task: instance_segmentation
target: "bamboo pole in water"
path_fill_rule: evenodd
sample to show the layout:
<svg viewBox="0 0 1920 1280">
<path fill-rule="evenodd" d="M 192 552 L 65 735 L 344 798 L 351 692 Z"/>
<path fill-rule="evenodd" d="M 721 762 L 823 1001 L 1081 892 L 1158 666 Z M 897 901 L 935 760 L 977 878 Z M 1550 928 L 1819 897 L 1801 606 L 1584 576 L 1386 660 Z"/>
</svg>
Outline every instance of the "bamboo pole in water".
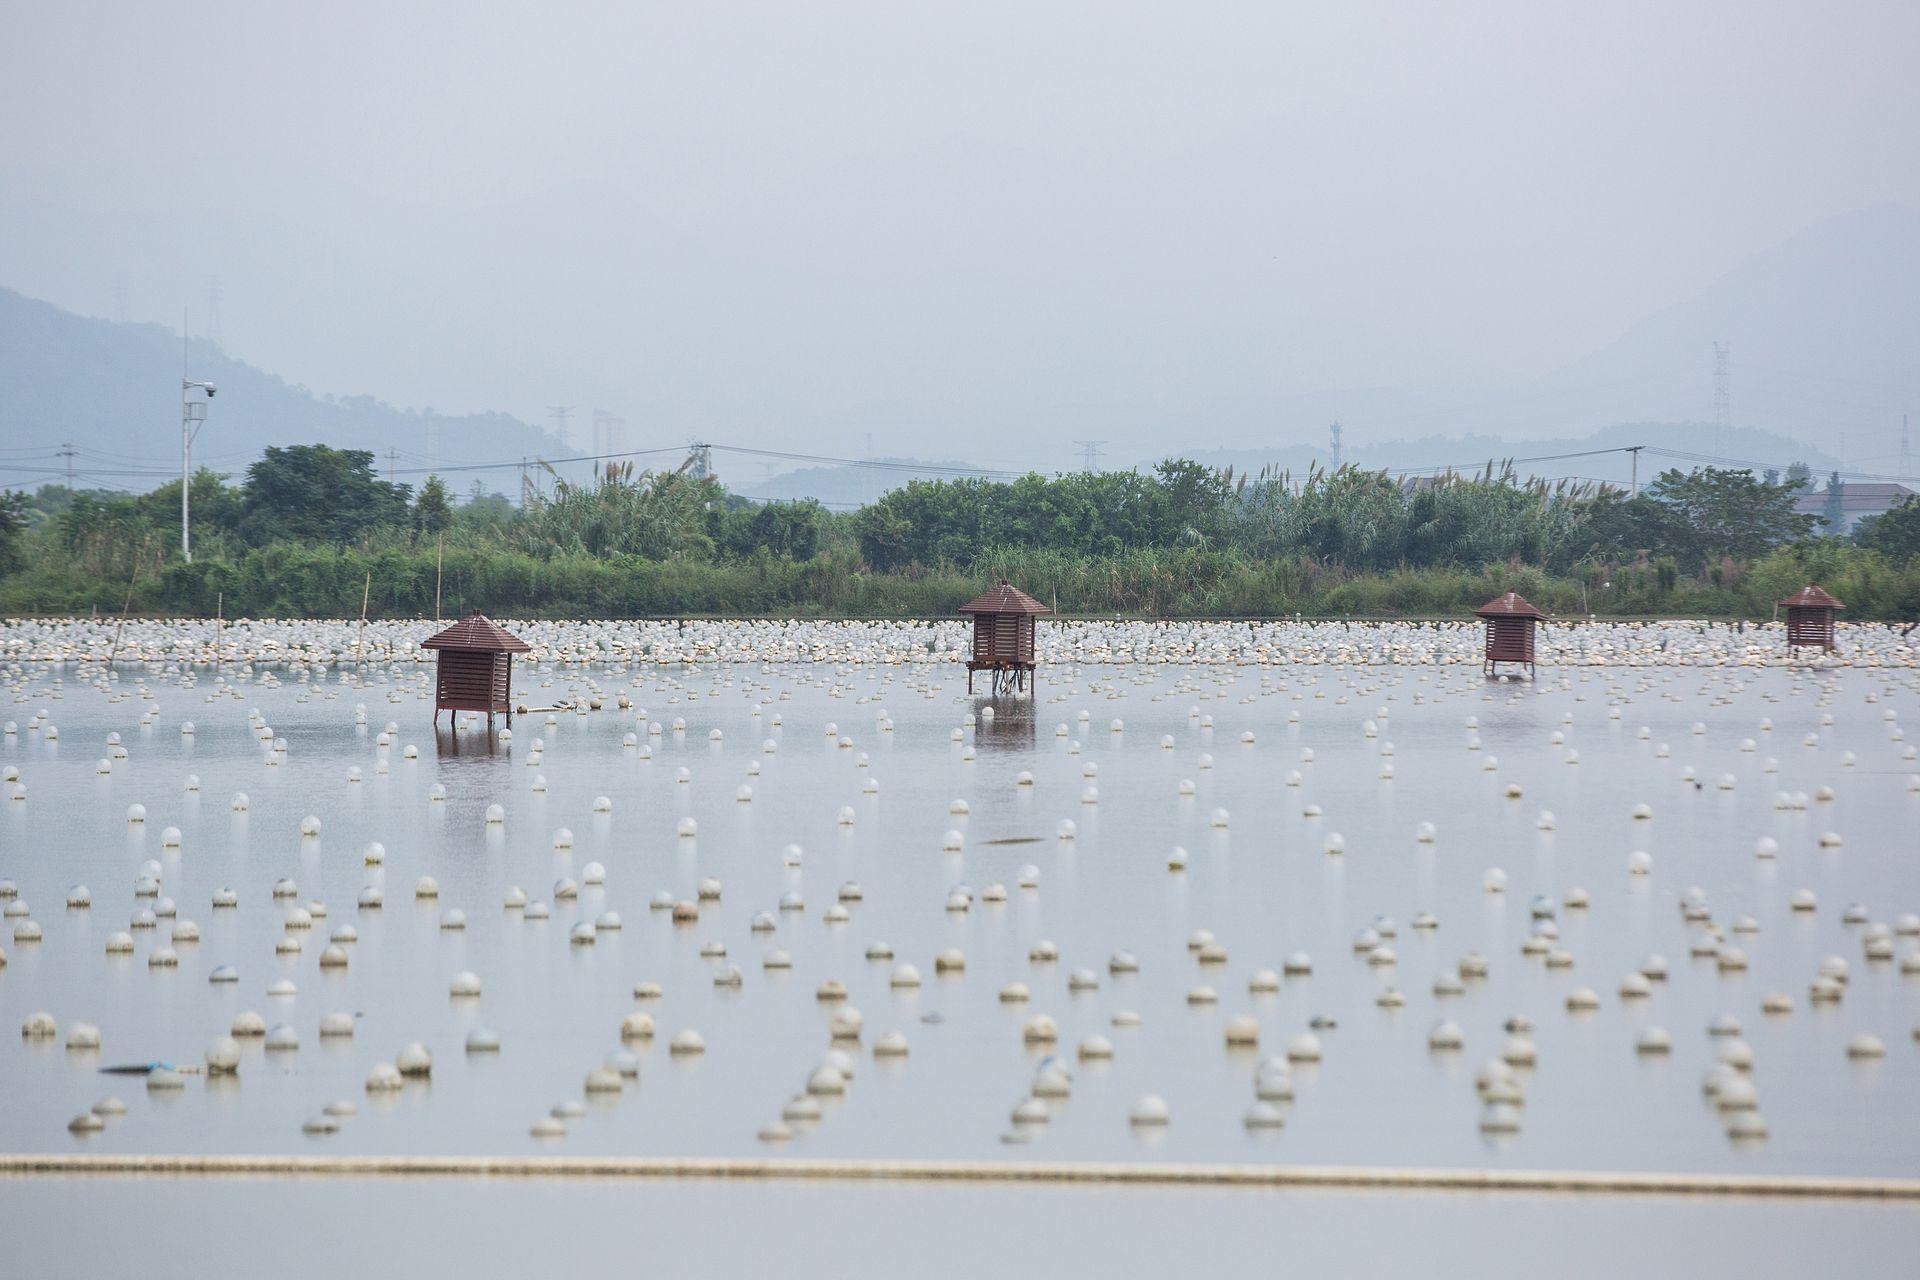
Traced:
<svg viewBox="0 0 1920 1280">
<path fill-rule="evenodd" d="M 370 570 L 368 570 L 363 588 L 363 603 L 356 642 L 356 680 L 360 677 L 364 656 L 364 633 L 367 619 L 368 605 L 370 597 Z"/>
<path fill-rule="evenodd" d="M 435 616 L 436 623 L 441 622 L 444 545 L 444 533 L 437 535 L 436 570 Z"/>
<path fill-rule="evenodd" d="M 107 666 L 109 675 L 116 657 L 126 616 L 130 608 L 131 599 L 137 580 L 140 564 L 146 545 L 143 540 L 141 553 L 134 558 L 134 569 L 130 576 L 129 583 L 107 661 Z"/>
</svg>

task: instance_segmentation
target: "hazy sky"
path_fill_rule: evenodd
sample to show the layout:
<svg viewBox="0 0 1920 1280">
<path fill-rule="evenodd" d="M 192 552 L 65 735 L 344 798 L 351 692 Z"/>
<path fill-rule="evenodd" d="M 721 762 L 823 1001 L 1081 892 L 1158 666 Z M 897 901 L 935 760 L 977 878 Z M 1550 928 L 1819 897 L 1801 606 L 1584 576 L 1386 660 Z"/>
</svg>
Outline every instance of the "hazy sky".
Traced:
<svg viewBox="0 0 1920 1280">
<path fill-rule="evenodd" d="M 0 283 L 93 314 L 205 326 L 209 278 L 221 282 L 221 332 L 231 353 L 315 388 L 449 410 L 503 408 L 536 421 L 556 402 L 623 413 L 631 445 L 707 438 L 819 450 L 905 452 L 1054 467 L 1089 433 L 1142 449 L 1155 432 L 1185 434 L 1209 404 L 1349 386 L 1497 384 L 1552 370 L 1814 220 L 1887 201 L 1920 206 L 1920 4 L 1888 3 L 1069 3 L 441 3 L 24 3 L 0 5 Z M 982 442 L 941 444 L 965 428 Z"/>
</svg>

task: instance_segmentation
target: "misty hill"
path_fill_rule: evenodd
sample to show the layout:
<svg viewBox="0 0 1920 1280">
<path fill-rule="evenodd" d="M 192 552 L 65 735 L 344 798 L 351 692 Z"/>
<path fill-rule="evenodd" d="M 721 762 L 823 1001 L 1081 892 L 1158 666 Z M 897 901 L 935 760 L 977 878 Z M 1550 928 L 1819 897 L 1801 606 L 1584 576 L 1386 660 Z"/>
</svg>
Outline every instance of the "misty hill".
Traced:
<svg viewBox="0 0 1920 1280">
<path fill-rule="evenodd" d="M 1338 418 L 1345 428 L 1344 459 L 1362 466 L 1392 470 L 1456 467 L 1644 444 L 1640 477 L 1721 457 L 1764 467 L 1805 460 L 1818 474 L 1837 469 L 1868 475 L 1897 473 L 1900 418 L 1920 389 L 1920 211 L 1885 205 L 1825 220 L 1754 256 L 1695 296 L 1646 317 L 1605 347 L 1529 383 L 1491 390 L 1370 387 L 1304 393 L 1263 400 L 1224 400 L 1188 413 L 1163 452 L 1144 453 L 1125 464 L 1144 469 L 1169 453 L 1248 473 L 1271 467 L 1300 474 L 1329 460 L 1325 425 Z M 1626 454 L 1516 463 L 1522 474 L 1628 483 L 1632 466 Z M 819 469 L 780 478 L 780 496 L 857 494 L 875 478 Z M 1246 438 L 1245 423 L 1263 418 L 1280 438 L 1308 436 L 1314 445 L 1204 447 L 1210 432 Z M 1719 439 L 1713 425 L 1715 342 L 1729 348 L 1731 435 Z M 1691 458 L 1660 457 L 1652 450 L 1696 455 Z M 902 481 L 881 472 L 887 488 Z"/>
<path fill-rule="evenodd" d="M 901 487 L 913 479 L 953 479 L 978 469 L 972 464 L 960 461 L 887 457 L 873 459 L 865 465 L 821 466 L 803 468 L 755 482 L 722 468 L 722 478 L 728 488 L 753 498 L 776 501 L 812 498 L 834 508 L 866 504 L 890 489 Z"/>
<path fill-rule="evenodd" d="M 1344 422 L 1346 460 L 1388 470 L 1483 466 L 1488 459 L 1527 458 L 1636 443 L 1773 467 L 1797 460 L 1863 478 L 1897 473 L 1900 415 L 1920 388 L 1920 211 L 1886 205 L 1822 221 L 1755 256 L 1695 296 L 1651 315 L 1599 350 L 1526 384 L 1487 391 L 1374 386 L 1152 409 L 1166 448 L 1136 453 L 1130 464 L 1147 467 L 1169 452 L 1253 472 L 1269 465 L 1299 473 L 1327 459 L 1326 422 Z M 82 483 L 149 489 L 177 468 L 179 340 L 166 328 L 89 319 L 0 288 L 0 484 L 31 486 L 61 477 L 60 443 L 75 444 Z M 264 445 L 317 442 L 398 455 L 399 479 L 416 481 L 430 460 L 429 415 L 364 397 L 336 398 L 293 386 L 199 341 L 190 350 L 191 374 L 222 386 L 195 456 L 218 470 L 241 472 Z M 818 467 L 760 479 L 756 465 L 722 458 L 723 480 L 740 492 L 767 498 L 815 497 L 838 506 L 862 503 L 916 475 L 951 475 L 958 465 L 893 456 L 887 466 Z M 442 465 L 569 454 L 567 445 L 505 413 L 435 418 Z M 1519 464 L 1527 473 L 1627 482 L 1628 459 L 1617 455 Z M 1729 347 L 1732 436 L 1716 440 L 1714 429 L 1714 343 Z M 447 475 L 458 492 L 473 478 L 512 493 L 517 476 L 509 469 Z M 1641 477 L 1693 460 L 1642 457 Z M 1036 441 L 1036 456 L 1057 456 L 1058 441 Z M 1314 443 L 1265 448 L 1261 437 Z M 1139 418 L 1147 409 L 1121 405 L 1116 417 Z M 1578 304 L 1543 298 L 1543 307 Z"/>
<path fill-rule="evenodd" d="M 1901 413 L 1920 411 L 1920 210 L 1883 205 L 1827 219 L 1746 260 L 1698 294 L 1641 319 L 1609 344 L 1537 379 L 1501 389 L 1358 387 L 1217 404 L 1196 417 L 1192 431 L 1202 445 L 1216 421 L 1237 441 L 1248 437 L 1247 422 L 1265 419 L 1279 438 L 1312 438 L 1317 448 L 1282 453 L 1222 445 L 1222 453 L 1254 454 L 1298 467 L 1312 454 L 1324 458 L 1327 424 L 1342 421 L 1348 459 L 1398 467 L 1452 461 L 1445 456 L 1402 456 L 1403 442 L 1507 439 L 1518 454 L 1548 453 L 1621 423 L 1672 424 L 1642 429 L 1676 433 L 1686 450 L 1766 463 L 1808 452 L 1807 446 L 1773 442 L 1814 441 L 1855 472 L 1890 474 L 1897 469 Z M 1730 422 L 1742 434 L 1713 448 L 1715 343 L 1729 349 Z M 1542 298 L 1543 309 L 1578 304 L 1565 299 Z"/>
<path fill-rule="evenodd" d="M 1582 426 L 1615 421 L 1711 417 L 1713 343 L 1728 346 L 1732 423 L 1831 444 L 1837 454 L 1842 433 L 1852 438 L 1843 450 L 1852 464 L 1867 471 L 1893 469 L 1901 414 L 1920 387 L 1920 210 L 1885 205 L 1825 220 L 1756 255 L 1696 296 L 1646 318 L 1606 347 L 1539 381 L 1525 392 L 1538 402 L 1579 404 Z M 1672 413 L 1675 404 L 1692 407 L 1684 416 Z"/>
<path fill-rule="evenodd" d="M 149 490 L 179 472 L 180 336 L 156 324 L 123 324 L 85 317 L 0 287 L 0 433 L 8 446 L 0 452 L 0 486 L 27 487 L 64 479 L 65 461 L 53 455 L 63 442 L 73 443 L 78 485 Z M 218 394 L 195 444 L 195 461 L 224 472 L 240 473 L 266 446 L 316 442 L 375 451 L 383 474 L 395 450 L 401 481 L 419 483 L 420 474 L 405 474 L 430 462 L 428 416 L 362 396 L 340 398 L 317 394 L 227 356 L 214 344 L 195 340 L 188 352 L 189 377 L 217 383 Z M 443 463 L 513 459 L 525 455 L 565 456 L 565 449 L 547 434 L 504 413 L 436 417 Z M 450 473 L 452 488 L 463 491 L 473 477 L 511 493 L 518 480 L 515 472 Z"/>
</svg>

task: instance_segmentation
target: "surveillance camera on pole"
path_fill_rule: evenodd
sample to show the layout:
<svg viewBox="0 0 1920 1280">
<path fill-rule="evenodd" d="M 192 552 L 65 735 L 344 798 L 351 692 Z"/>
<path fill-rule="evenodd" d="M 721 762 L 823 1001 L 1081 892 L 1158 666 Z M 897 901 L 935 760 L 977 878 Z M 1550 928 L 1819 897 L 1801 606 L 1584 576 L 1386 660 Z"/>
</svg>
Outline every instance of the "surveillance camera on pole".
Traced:
<svg viewBox="0 0 1920 1280">
<path fill-rule="evenodd" d="M 207 402 L 215 395 L 217 389 L 214 383 L 182 378 L 182 483 L 181 506 L 181 544 L 184 561 L 191 564 L 190 529 L 190 448 L 197 424 L 205 421 L 207 406 L 206 402 L 193 400 L 190 393 L 197 388 L 204 392 Z"/>
</svg>

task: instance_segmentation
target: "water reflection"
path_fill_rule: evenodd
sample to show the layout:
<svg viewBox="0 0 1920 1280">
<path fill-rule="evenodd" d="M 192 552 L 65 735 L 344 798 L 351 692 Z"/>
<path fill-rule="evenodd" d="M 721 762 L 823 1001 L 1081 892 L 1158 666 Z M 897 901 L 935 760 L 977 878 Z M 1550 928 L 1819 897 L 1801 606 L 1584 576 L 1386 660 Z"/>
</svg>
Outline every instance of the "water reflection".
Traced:
<svg viewBox="0 0 1920 1280">
<path fill-rule="evenodd" d="M 493 756 L 499 751 L 495 733 L 489 729 L 467 733 L 464 737 L 457 727 L 443 729 L 435 722 L 435 738 L 437 753 L 442 757 L 479 756 Z"/>
<path fill-rule="evenodd" d="M 1031 699 L 997 699 L 990 697 L 977 697 L 972 701 L 976 725 L 974 741 L 978 751 L 1031 751 L 1034 745 L 1036 717 L 1035 705 Z"/>
</svg>

